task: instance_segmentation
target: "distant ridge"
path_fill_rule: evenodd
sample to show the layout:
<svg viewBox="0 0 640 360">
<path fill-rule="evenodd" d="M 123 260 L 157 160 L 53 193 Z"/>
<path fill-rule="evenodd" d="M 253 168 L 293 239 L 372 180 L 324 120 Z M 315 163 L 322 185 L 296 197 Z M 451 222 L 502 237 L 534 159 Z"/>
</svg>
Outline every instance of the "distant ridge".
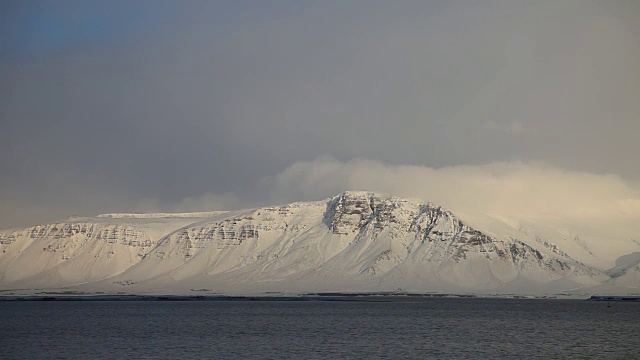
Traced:
<svg viewBox="0 0 640 360">
<path fill-rule="evenodd" d="M 172 218 L 176 217 L 185 218 L 198 218 L 215 217 L 226 213 L 229 211 L 210 211 L 206 212 L 198 212 L 176 213 L 116 213 L 100 214 L 95 217 L 102 218 L 127 219 L 128 218 L 148 219 L 159 218 Z"/>
</svg>

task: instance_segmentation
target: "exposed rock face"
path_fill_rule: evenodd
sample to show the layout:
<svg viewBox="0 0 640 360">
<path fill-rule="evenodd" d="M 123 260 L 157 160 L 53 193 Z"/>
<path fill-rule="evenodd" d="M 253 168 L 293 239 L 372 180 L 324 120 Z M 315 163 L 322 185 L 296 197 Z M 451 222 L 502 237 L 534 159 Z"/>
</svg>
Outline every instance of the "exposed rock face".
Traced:
<svg viewBox="0 0 640 360">
<path fill-rule="evenodd" d="M 95 218 L 44 225 L 0 233 L 0 287 L 48 286 L 55 287 L 82 284 L 112 291 L 122 286 L 139 291 L 170 289 L 208 288 L 233 293 L 267 290 L 282 291 L 375 291 L 401 288 L 416 291 L 437 291 L 510 292 L 534 284 L 544 289 L 547 283 L 551 291 L 597 284 L 610 279 L 604 272 L 576 261 L 557 245 L 535 237 L 514 238 L 505 234 L 489 235 L 481 230 L 470 227 L 448 210 L 424 201 L 384 196 L 365 192 L 347 192 L 321 202 L 296 203 L 275 207 L 265 207 L 240 214 L 210 213 L 198 218 L 183 214 L 120 216 L 116 214 Z"/>
<path fill-rule="evenodd" d="M 129 246 L 136 246 L 145 247 L 152 246 L 154 243 L 144 232 L 136 230 L 129 226 L 107 225 L 88 223 L 72 223 L 63 223 L 51 224 L 40 226 L 35 226 L 20 232 L 12 233 L 9 237 L 27 237 L 31 239 L 73 239 L 86 242 L 91 241 L 104 241 L 108 243 L 118 243 Z"/>
</svg>

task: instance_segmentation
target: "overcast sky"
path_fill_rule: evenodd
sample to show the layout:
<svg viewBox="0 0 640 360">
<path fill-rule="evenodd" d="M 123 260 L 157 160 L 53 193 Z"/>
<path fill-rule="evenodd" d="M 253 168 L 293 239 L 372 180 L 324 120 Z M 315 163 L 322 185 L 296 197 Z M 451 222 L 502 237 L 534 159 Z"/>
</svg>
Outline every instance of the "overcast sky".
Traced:
<svg viewBox="0 0 640 360">
<path fill-rule="evenodd" d="M 421 189 L 437 180 L 450 185 L 456 179 L 492 179 L 491 193 L 508 197 L 508 183 L 517 173 L 519 181 L 546 179 L 543 192 L 552 203 L 562 187 L 582 190 L 561 201 L 577 200 L 601 190 L 585 208 L 609 198 L 640 214 L 640 30 L 640 0 L 461 1 L 331 1 L 269 0 L 189 1 L 8 0 L 0 3 L 0 227 L 19 226 L 73 215 L 120 211 L 197 211 L 320 198 L 354 187 L 428 197 L 456 205 L 455 199 L 441 193 L 459 193 L 460 188 Z M 481 202 L 489 188 L 473 187 Z"/>
</svg>

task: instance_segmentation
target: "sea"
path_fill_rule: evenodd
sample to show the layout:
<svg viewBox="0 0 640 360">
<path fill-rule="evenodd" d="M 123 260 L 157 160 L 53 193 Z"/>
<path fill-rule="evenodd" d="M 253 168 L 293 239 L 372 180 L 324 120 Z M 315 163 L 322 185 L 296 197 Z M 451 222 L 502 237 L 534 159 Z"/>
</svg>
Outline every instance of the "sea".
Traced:
<svg viewBox="0 0 640 360">
<path fill-rule="evenodd" d="M 517 359 L 640 359 L 640 303 L 541 299 L 445 298 L 395 299 L 391 298 L 360 301 L 344 299 L 293 301 L 262 300 L 206 301 L 0 301 L 0 359 Z"/>
</svg>

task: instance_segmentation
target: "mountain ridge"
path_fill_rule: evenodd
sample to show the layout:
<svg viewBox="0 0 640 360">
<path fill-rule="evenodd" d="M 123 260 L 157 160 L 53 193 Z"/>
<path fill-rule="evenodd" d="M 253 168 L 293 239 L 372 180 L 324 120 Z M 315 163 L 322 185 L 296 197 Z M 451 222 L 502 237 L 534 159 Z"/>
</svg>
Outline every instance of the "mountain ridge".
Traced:
<svg viewBox="0 0 640 360">
<path fill-rule="evenodd" d="M 480 226 L 472 226 L 445 208 L 423 200 L 396 197 L 363 191 L 347 191 L 322 201 L 300 202 L 236 212 L 223 212 L 135 214 L 111 214 L 90 218 L 77 218 L 10 231 L 0 231 L 0 289 L 33 288 L 74 288 L 94 291 L 148 293 L 191 293 L 194 288 L 233 294 L 272 292 L 300 293 L 326 291 L 390 291 L 401 289 L 413 292 L 522 293 L 588 292 L 604 289 L 618 293 L 634 293 L 640 291 L 640 269 L 634 254 L 610 269 L 598 265 L 597 256 L 584 251 L 592 244 L 573 240 L 553 241 L 495 220 L 476 221 Z M 625 242 L 618 257 L 627 256 L 634 244 Z"/>
</svg>

